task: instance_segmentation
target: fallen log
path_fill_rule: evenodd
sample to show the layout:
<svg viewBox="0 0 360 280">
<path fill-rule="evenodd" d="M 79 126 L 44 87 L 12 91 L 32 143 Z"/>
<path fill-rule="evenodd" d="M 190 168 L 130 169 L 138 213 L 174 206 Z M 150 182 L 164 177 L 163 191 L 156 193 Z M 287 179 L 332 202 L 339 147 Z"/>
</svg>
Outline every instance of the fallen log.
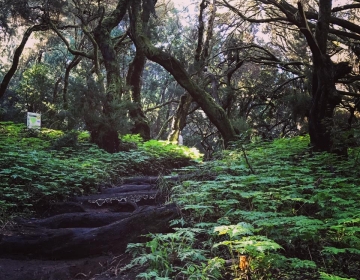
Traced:
<svg viewBox="0 0 360 280">
<path fill-rule="evenodd" d="M 174 204 L 171 204 L 159 207 L 145 206 L 138 209 L 128 217 L 116 222 L 101 227 L 93 228 L 63 228 L 55 229 L 37 228 L 21 227 L 16 231 L 7 231 L 0 234 L 0 256 L 22 257 L 25 255 L 35 258 L 48 259 L 71 259 L 94 255 L 98 255 L 110 252 L 117 254 L 124 252 L 128 243 L 132 242 L 136 242 L 138 236 L 149 233 L 167 232 L 169 229 L 169 221 L 179 216 L 178 207 Z"/>
</svg>

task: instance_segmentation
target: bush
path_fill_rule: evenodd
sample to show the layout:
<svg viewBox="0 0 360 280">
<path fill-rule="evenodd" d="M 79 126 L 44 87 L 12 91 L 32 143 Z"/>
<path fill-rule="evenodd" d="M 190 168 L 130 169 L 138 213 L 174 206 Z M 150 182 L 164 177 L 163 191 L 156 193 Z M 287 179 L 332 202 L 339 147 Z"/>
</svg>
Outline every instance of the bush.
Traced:
<svg viewBox="0 0 360 280">
<path fill-rule="evenodd" d="M 185 153 L 186 148 L 182 148 L 183 153 L 178 150 L 176 146 L 163 146 L 152 141 L 152 146 L 157 146 L 156 150 L 145 145 L 136 137 L 127 137 L 135 140 L 140 145 L 140 149 L 133 149 L 128 152 L 122 152 L 110 154 L 88 142 L 89 133 L 73 131 L 64 134 L 60 131 L 43 128 L 37 132 L 37 137 L 30 135 L 23 124 L 16 124 L 9 122 L 0 122 L 0 213 L 18 213 L 34 209 L 55 200 L 64 200 L 71 196 L 86 194 L 96 191 L 99 184 L 107 183 L 114 184 L 121 182 L 121 177 L 139 175 L 157 175 L 167 173 L 174 167 L 180 167 L 191 163 L 191 156 Z M 130 140 L 129 147 L 136 147 Z"/>
<path fill-rule="evenodd" d="M 78 145 L 78 137 L 79 133 L 76 131 L 70 131 L 59 138 L 55 140 L 51 147 L 51 149 L 58 150 L 64 147 L 69 147 L 76 148 Z"/>
</svg>

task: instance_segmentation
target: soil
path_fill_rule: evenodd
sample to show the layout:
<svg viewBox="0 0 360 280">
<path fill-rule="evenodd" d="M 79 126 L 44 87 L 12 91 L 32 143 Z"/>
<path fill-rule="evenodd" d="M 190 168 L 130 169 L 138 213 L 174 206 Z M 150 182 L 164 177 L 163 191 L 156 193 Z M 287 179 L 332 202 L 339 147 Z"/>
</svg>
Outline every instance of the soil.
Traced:
<svg viewBox="0 0 360 280">
<path fill-rule="evenodd" d="M 139 272 L 134 270 L 120 273 L 120 269 L 130 262 L 130 257 L 126 254 L 125 254 L 114 257 L 108 256 L 104 256 L 74 260 L 51 261 L 45 260 L 23 259 L 25 260 L 0 259 L 0 280 L 73 280 L 77 279 L 92 280 L 113 280 L 117 279 L 126 280 L 134 280 Z"/>
<path fill-rule="evenodd" d="M 142 271 L 144 271 L 146 267 L 129 270 L 126 271 L 122 270 L 131 260 L 130 256 L 123 251 L 110 253 L 104 252 L 92 256 L 74 251 L 74 258 L 79 255 L 79 258 L 71 259 L 71 256 L 64 259 L 53 259 L 57 256 L 41 255 L 32 255 L 27 253 L 21 254 L 21 246 L 17 246 L 14 250 L 20 252 L 15 255 L 8 254 L 0 251 L 0 280 L 73 280 L 77 279 L 94 280 L 116 279 L 129 280 L 135 280 L 137 275 Z M 94 202 L 91 205 L 84 203 L 84 198 L 80 197 L 74 202 L 69 202 L 65 208 L 73 214 L 95 213 L 126 212 L 133 211 L 134 215 L 143 208 L 150 207 L 158 207 L 153 203 L 162 205 L 161 199 L 152 199 L 154 196 L 152 192 L 157 188 L 153 181 L 154 177 L 145 182 L 135 180 L 128 182 L 124 182 L 128 185 L 120 186 L 116 186 L 117 189 L 108 189 L 102 190 L 101 194 L 97 194 L 102 198 L 99 204 L 100 198 L 96 198 L 96 204 L 102 207 L 94 210 Z M 13 235 L 17 235 L 18 240 L 24 237 L 25 241 L 25 246 L 30 245 L 33 249 L 32 240 L 37 241 L 47 237 L 41 235 L 33 237 L 33 233 L 29 234 L 32 230 L 43 231 L 50 230 L 54 224 L 54 220 L 48 221 L 53 217 L 63 217 L 64 213 L 61 207 L 56 207 L 56 213 L 49 213 L 41 219 L 33 219 L 25 221 L 15 222 L 15 228 L 0 229 L 0 247 L 9 249 L 8 245 L 3 246 Z M 149 199 L 145 200 L 128 201 L 125 203 L 118 203 L 116 209 L 111 208 L 111 203 L 104 209 L 103 196 L 106 194 L 111 195 L 111 199 L 120 192 L 121 196 L 129 196 L 134 187 L 140 189 L 143 197 L 143 191 L 149 191 Z M 50 249 L 38 248 L 42 252 L 51 252 Z M 57 247 L 52 243 L 38 243 L 41 244 L 48 244 L 49 247 Z M 152 206 L 146 206 L 148 201 Z M 32 238 L 29 243 L 27 240 L 30 237 Z M 12 244 L 9 251 L 13 250 Z M 124 211 L 117 209 L 124 208 Z M 69 222 L 74 222 L 74 218 Z M 56 221 L 56 225 L 60 224 Z M 61 219 L 61 223 L 65 222 Z M 140 233 L 134 233 L 136 235 Z"/>
</svg>

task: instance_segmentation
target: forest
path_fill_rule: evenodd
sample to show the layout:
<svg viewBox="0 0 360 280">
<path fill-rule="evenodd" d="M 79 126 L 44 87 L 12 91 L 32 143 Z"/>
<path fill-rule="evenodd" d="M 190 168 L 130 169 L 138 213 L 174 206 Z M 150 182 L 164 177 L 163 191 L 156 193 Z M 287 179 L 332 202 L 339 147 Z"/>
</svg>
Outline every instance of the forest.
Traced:
<svg viewBox="0 0 360 280">
<path fill-rule="evenodd" d="M 321 279 L 360 279 L 360 169 L 360 0 L 15 0 L 0 0 L 0 280 L 79 279 Z M 28 113 L 41 115 L 41 128 L 29 128 Z M 79 260 L 85 258 L 87 265 L 80 265 Z"/>
</svg>

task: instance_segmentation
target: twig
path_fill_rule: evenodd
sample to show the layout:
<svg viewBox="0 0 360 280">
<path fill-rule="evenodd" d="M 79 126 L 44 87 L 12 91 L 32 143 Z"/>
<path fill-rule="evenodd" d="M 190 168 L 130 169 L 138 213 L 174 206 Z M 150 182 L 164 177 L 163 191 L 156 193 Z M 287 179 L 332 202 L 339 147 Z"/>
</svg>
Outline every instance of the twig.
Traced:
<svg viewBox="0 0 360 280">
<path fill-rule="evenodd" d="M 255 174 L 255 172 L 252 167 L 251 164 L 250 164 L 247 156 L 243 145 L 241 145 L 241 149 L 244 156 L 247 164 L 252 174 Z"/>
</svg>

